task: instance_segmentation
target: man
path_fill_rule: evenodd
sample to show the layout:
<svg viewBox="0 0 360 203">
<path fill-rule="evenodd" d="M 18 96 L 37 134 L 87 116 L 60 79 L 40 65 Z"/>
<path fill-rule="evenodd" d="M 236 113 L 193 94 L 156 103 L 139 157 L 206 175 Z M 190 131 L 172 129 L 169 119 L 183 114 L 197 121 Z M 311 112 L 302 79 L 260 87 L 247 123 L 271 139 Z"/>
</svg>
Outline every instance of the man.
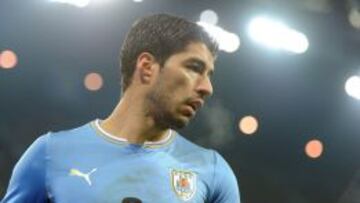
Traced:
<svg viewBox="0 0 360 203">
<path fill-rule="evenodd" d="M 174 130 L 186 126 L 203 104 L 206 97 L 210 96 L 213 91 L 210 78 L 214 70 L 214 63 L 217 45 L 201 27 L 184 19 L 164 14 L 159 14 L 143 18 L 134 24 L 126 38 L 121 51 L 121 67 L 123 96 L 111 115 L 104 120 L 96 120 L 76 129 L 43 135 L 32 144 L 15 166 L 7 193 L 2 202 L 94 202 L 109 203 L 130 202 L 169 203 L 182 202 L 235 203 L 240 202 L 239 192 L 235 176 L 225 160 L 215 151 L 202 148 L 186 140 Z"/>
</svg>

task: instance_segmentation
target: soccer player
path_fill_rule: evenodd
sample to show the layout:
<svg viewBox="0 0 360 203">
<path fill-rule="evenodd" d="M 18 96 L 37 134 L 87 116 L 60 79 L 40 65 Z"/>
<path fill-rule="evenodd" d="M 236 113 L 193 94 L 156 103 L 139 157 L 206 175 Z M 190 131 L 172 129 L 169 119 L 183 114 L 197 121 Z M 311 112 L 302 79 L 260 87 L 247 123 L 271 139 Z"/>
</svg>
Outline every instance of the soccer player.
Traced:
<svg viewBox="0 0 360 203">
<path fill-rule="evenodd" d="M 51 132 L 38 138 L 25 152 L 14 168 L 7 192 L 1 203 L 28 202 L 120 203 L 173 203 L 180 202 L 209 203 L 239 203 L 240 197 L 237 182 L 233 172 L 227 163 L 216 151 L 203 148 L 191 143 L 174 130 L 185 127 L 203 105 L 206 98 L 212 94 L 211 76 L 214 71 L 214 62 L 217 50 L 217 45 L 200 26 L 181 18 L 165 14 L 158 14 L 141 18 L 132 27 L 123 43 L 121 54 L 122 98 L 111 114 L 104 120 L 97 119 L 75 129 L 53 133 Z"/>
</svg>

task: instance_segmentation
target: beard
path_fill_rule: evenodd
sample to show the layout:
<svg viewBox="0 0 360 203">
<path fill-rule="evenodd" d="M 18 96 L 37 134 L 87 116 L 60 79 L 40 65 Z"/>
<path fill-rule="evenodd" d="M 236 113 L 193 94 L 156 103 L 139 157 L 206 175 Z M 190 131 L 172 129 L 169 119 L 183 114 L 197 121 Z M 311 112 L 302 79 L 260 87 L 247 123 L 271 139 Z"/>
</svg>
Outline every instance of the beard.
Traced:
<svg viewBox="0 0 360 203">
<path fill-rule="evenodd" d="M 169 93 L 167 94 L 168 91 L 163 90 L 162 86 L 159 84 L 157 84 L 157 87 L 147 94 L 145 98 L 148 105 L 146 116 L 152 117 L 154 121 L 156 126 L 157 126 L 161 129 L 166 129 L 170 128 L 173 129 L 180 129 L 184 127 L 188 124 L 189 120 L 190 119 L 182 119 L 178 117 L 176 117 L 175 112 L 171 112 L 171 104 L 172 99 Z"/>
</svg>

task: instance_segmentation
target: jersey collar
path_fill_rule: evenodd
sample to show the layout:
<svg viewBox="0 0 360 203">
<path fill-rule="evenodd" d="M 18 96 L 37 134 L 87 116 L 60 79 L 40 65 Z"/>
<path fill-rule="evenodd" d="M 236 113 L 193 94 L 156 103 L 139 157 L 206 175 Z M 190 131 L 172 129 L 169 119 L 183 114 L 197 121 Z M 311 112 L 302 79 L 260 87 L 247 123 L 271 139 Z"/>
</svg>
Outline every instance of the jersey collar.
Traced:
<svg viewBox="0 0 360 203">
<path fill-rule="evenodd" d="M 123 144 L 121 145 L 128 144 L 129 144 L 127 139 L 118 137 L 110 133 L 105 131 L 100 125 L 101 120 L 99 119 L 97 119 L 91 122 L 91 126 L 96 130 L 97 134 L 101 136 L 107 140 L 117 144 Z M 157 141 L 146 141 L 142 146 L 145 148 L 155 148 L 162 147 L 168 145 L 172 142 L 175 137 L 175 134 L 173 130 L 171 129 L 170 129 L 168 134 L 164 139 Z"/>
</svg>

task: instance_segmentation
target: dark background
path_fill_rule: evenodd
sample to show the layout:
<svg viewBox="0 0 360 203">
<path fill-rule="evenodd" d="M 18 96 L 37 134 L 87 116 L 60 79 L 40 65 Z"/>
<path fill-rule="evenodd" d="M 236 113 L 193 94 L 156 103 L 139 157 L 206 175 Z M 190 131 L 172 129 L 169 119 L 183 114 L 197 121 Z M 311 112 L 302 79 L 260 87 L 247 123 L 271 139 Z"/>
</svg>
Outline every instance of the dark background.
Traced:
<svg viewBox="0 0 360 203">
<path fill-rule="evenodd" d="M 84 8 L 50 2 L 46 0 L 0 0 L 0 50 L 11 49 L 17 53 L 19 61 L 15 69 L 0 69 L 0 198 L 4 195 L 13 166 L 24 151 L 37 137 L 49 131 L 58 131 L 78 126 L 96 118 L 106 118 L 120 98 L 118 51 L 126 33 L 133 21 L 139 17 L 153 13 L 164 12 L 185 17 L 192 21 L 198 21 L 200 13 L 207 9 L 215 10 L 219 17 L 218 25 L 241 36 L 241 47 L 234 53 L 219 52 L 214 79 L 215 93 L 206 106 L 188 127 L 180 132 L 188 138 L 201 146 L 217 149 L 231 165 L 238 179 L 243 203 L 346 203 L 360 202 L 359 146 L 360 140 L 360 101 L 349 97 L 343 89 L 347 78 L 360 72 L 360 31 L 350 26 L 347 16 L 350 8 L 357 5 L 358 1 L 334 0 L 164 0 L 145 0 L 139 4 L 129 0 L 98 0 Z M 266 14 L 285 21 L 288 25 L 306 34 L 310 44 L 308 51 L 300 55 L 266 49 L 250 40 L 246 32 L 246 26 L 250 19 L 259 14 Z M 245 136 L 238 130 L 238 122 L 244 115 L 253 115 L 259 119 L 259 129 L 253 136 Z M 97 72 L 103 76 L 104 86 L 98 91 L 87 91 L 83 84 L 83 79 L 88 72 Z M 312 139 L 322 140 L 325 152 L 317 159 L 310 159 L 304 152 L 305 144 Z"/>
</svg>

